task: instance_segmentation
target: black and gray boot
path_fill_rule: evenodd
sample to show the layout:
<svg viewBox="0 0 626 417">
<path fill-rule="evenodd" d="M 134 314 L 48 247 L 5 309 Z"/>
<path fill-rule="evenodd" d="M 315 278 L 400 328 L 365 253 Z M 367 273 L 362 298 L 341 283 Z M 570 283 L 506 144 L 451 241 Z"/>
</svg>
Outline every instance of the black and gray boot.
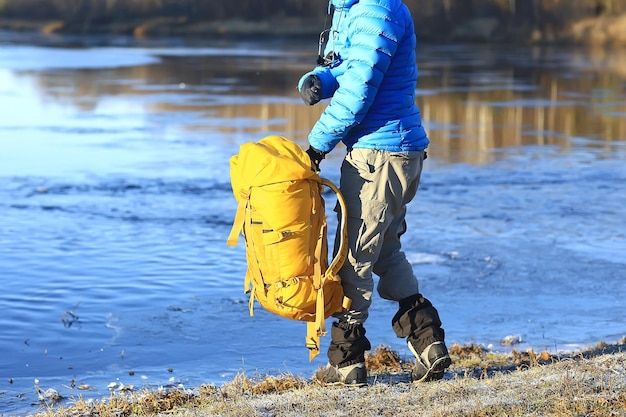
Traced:
<svg viewBox="0 0 626 417">
<path fill-rule="evenodd" d="M 341 385 L 346 385 L 358 387 L 365 386 L 367 385 L 367 371 L 365 363 L 361 362 L 343 367 L 334 366 L 329 363 L 323 368 L 321 368 L 316 372 L 315 377 L 316 380 L 326 386 Z"/>
<path fill-rule="evenodd" d="M 362 386 L 367 385 L 367 370 L 365 364 L 365 351 L 370 350 L 371 346 L 369 341 L 365 336 L 365 328 L 360 324 L 352 324 L 335 322 L 332 326 L 331 331 L 331 343 L 328 350 L 328 354 L 329 362 L 326 367 L 319 369 L 314 376 L 316 380 L 325 385 L 341 385 Z"/>
<path fill-rule="evenodd" d="M 409 348 L 416 358 L 416 363 L 411 374 L 412 380 L 418 382 L 437 380 L 443 378 L 445 371 L 452 363 L 444 341 L 445 333 L 441 326 L 441 322 L 437 311 L 431 303 L 420 294 L 400 300 L 399 310 L 392 320 L 392 326 L 398 337 L 406 338 Z"/>
</svg>

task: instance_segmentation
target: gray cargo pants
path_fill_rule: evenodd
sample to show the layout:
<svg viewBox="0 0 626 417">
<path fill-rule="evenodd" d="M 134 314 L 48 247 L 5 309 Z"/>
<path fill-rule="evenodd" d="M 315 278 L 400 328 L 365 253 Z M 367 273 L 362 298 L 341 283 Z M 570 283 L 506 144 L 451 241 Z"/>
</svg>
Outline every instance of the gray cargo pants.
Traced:
<svg viewBox="0 0 626 417">
<path fill-rule="evenodd" d="M 339 272 L 345 295 L 353 301 L 350 310 L 334 315 L 343 324 L 363 324 L 367 318 L 374 286 L 373 273 L 380 277 L 377 290 L 382 298 L 395 301 L 399 301 L 418 293 L 418 282 L 409 263 L 401 249 L 400 237 L 406 229 L 405 217 L 406 206 L 414 197 L 417 191 L 423 166 L 425 151 L 392 152 L 377 150 L 353 148 L 349 150 L 342 164 L 341 171 L 340 189 L 347 205 L 348 248 L 348 258 Z"/>
</svg>

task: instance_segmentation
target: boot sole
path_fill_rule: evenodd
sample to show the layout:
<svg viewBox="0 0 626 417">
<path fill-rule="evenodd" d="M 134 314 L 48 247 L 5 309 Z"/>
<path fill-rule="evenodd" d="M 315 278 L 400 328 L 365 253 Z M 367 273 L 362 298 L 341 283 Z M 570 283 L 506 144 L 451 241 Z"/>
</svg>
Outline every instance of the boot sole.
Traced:
<svg viewBox="0 0 626 417">
<path fill-rule="evenodd" d="M 450 356 L 446 356 L 437 359 L 431 366 L 423 377 L 412 381 L 417 382 L 425 382 L 438 380 L 442 379 L 446 369 L 450 366 L 452 362 Z"/>
<path fill-rule="evenodd" d="M 427 371 L 421 378 L 417 379 L 413 379 L 413 373 L 411 373 L 411 378 L 413 382 L 426 382 L 431 381 L 438 380 L 442 379 L 446 369 L 452 364 L 451 358 L 447 355 L 437 359 L 430 367 Z M 419 356 L 410 342 L 406 342 L 410 350 L 416 358 L 416 361 L 420 361 L 424 368 L 426 368 L 425 364 L 421 360 Z"/>
<path fill-rule="evenodd" d="M 323 386 L 328 387 L 350 387 L 359 388 L 364 387 L 368 385 L 367 382 L 352 383 L 340 382 L 327 382 L 317 381 L 320 382 Z"/>
</svg>

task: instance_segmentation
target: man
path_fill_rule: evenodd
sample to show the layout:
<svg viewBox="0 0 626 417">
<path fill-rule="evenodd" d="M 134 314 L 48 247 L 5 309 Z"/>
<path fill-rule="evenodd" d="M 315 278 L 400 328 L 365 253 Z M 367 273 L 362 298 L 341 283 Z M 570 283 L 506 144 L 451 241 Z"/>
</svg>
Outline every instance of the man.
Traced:
<svg viewBox="0 0 626 417">
<path fill-rule="evenodd" d="M 417 75 L 414 26 L 409 10 L 401 0 L 330 0 L 329 11 L 334 8 L 331 28 L 320 36 L 320 54 L 317 68 L 301 77 L 298 88 L 305 103 L 312 105 L 323 99 L 332 98 L 309 135 L 309 153 L 313 169 L 318 170 L 321 160 L 341 141 L 347 146 L 347 152 L 341 168 L 340 189 L 346 201 L 348 216 L 348 258 L 339 273 L 346 296 L 353 300 L 350 309 L 334 316 L 338 321 L 332 324 L 328 366 L 319 370 L 316 376 L 322 383 L 366 385 L 365 351 L 372 349 L 364 328 L 374 288 L 373 273 L 379 276 L 378 292 L 382 298 L 397 301 L 400 308 L 392 320 L 392 326 L 397 336 L 406 339 L 417 361 L 411 375 L 414 381 L 440 380 L 451 362 L 444 340 L 444 331 L 436 309 L 419 292 L 417 279 L 401 248 L 400 237 L 406 230 L 405 214 L 407 205 L 416 194 L 429 140 L 421 123 L 421 115 L 415 103 Z M 322 36 L 328 34 L 327 44 L 322 54 Z"/>
</svg>

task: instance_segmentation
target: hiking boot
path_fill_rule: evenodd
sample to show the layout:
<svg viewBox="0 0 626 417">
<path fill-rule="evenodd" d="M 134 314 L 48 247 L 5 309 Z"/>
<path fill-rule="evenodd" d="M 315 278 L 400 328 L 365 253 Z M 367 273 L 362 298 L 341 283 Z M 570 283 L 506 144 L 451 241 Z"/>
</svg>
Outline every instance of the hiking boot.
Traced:
<svg viewBox="0 0 626 417">
<path fill-rule="evenodd" d="M 327 386 L 344 385 L 359 387 L 366 386 L 367 384 L 367 372 L 365 364 L 362 362 L 340 368 L 329 363 L 323 368 L 319 369 L 313 377 L 322 384 Z"/>
<path fill-rule="evenodd" d="M 452 362 L 444 342 L 440 341 L 433 343 L 426 347 L 422 353 L 418 355 L 410 341 L 408 344 L 409 348 L 416 358 L 416 362 L 411 374 L 411 378 L 413 382 L 433 381 L 442 379 L 446 369 L 450 366 Z"/>
</svg>

